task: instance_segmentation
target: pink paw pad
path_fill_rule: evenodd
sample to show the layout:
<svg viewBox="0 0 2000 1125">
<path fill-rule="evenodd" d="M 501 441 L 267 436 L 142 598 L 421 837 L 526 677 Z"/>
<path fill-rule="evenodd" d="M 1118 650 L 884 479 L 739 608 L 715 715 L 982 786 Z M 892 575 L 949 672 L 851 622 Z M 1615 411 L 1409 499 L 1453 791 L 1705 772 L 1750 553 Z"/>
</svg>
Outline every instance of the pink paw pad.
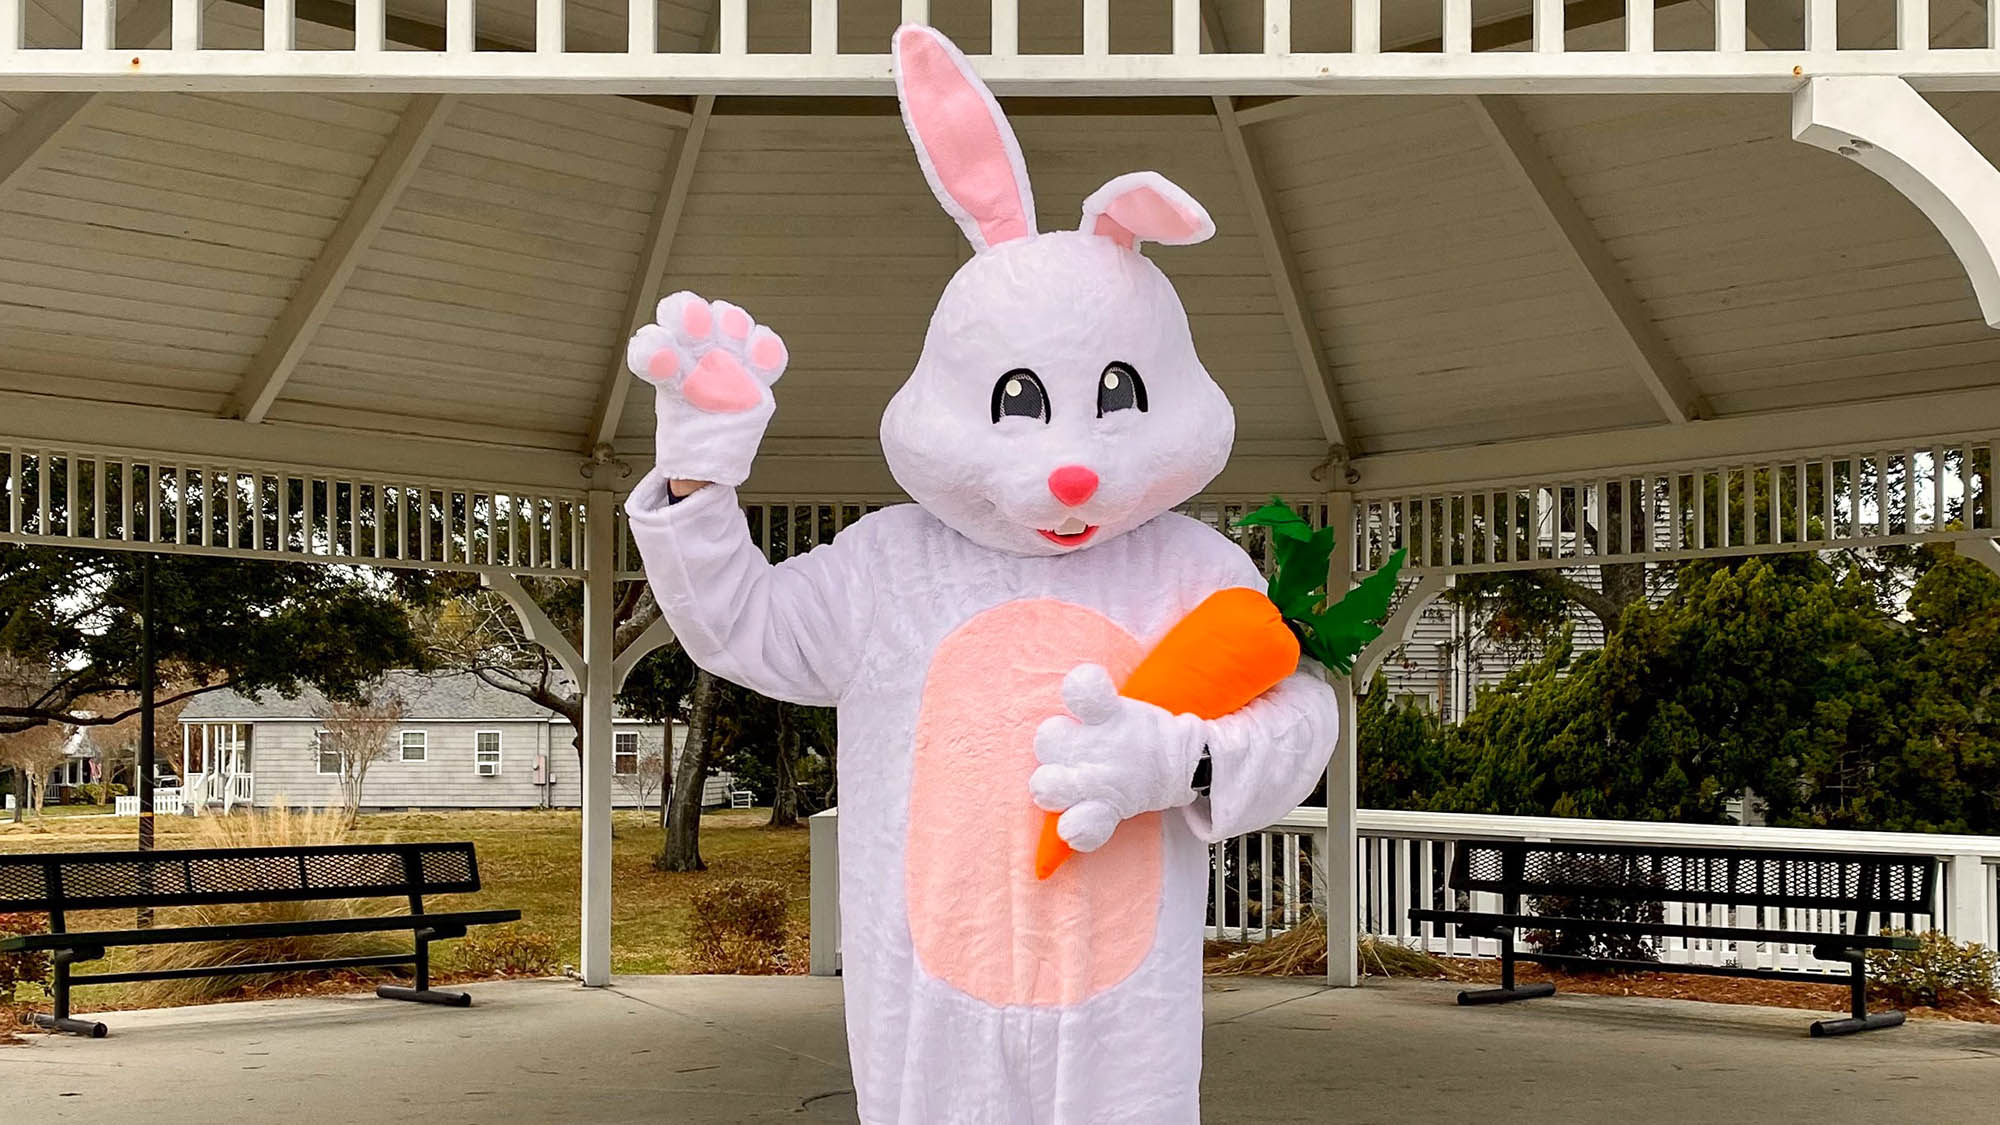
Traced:
<svg viewBox="0 0 2000 1125">
<path fill-rule="evenodd" d="M 781 340 L 774 335 L 766 333 L 759 336 L 752 344 L 750 350 L 750 358 L 752 363 L 759 368 L 766 371 L 778 370 L 785 365 L 787 358 L 786 350 Z"/>
<path fill-rule="evenodd" d="M 678 354 L 670 348 L 663 348 L 652 356 L 647 363 L 647 373 L 656 382 L 666 382 L 671 380 L 679 373 L 680 361 Z"/>
<path fill-rule="evenodd" d="M 702 357 L 682 385 L 681 392 L 685 400 L 699 409 L 714 413 L 738 413 L 754 408 L 762 401 L 763 388 L 735 358 L 723 352 L 713 351 Z"/>
<path fill-rule="evenodd" d="M 732 307 L 725 310 L 722 319 L 723 332 L 729 337 L 735 340 L 744 340 L 749 336 L 752 321 L 742 309 Z"/>
<path fill-rule="evenodd" d="M 683 327 L 687 336 L 697 340 L 707 338 L 713 332 L 713 318 L 710 308 L 704 301 L 690 301 L 683 310 Z"/>
</svg>

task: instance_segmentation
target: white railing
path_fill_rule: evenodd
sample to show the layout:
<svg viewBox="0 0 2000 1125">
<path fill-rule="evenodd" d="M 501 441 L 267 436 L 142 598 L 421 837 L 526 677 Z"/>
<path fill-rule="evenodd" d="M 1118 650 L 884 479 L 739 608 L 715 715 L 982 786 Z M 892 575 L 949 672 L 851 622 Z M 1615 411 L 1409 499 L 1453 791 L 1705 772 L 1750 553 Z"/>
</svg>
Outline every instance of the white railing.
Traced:
<svg viewBox="0 0 2000 1125">
<path fill-rule="evenodd" d="M 2000 532 L 2000 497 L 1996 497 L 1996 442 L 1986 437 L 1917 448 L 1866 449 L 1838 455 L 1774 456 L 1750 462 L 1641 468 L 1578 479 L 1528 480 L 1416 493 L 1363 493 L 1357 497 L 1355 542 L 1361 543 L 1360 569 L 1374 569 L 1395 549 L 1407 551 L 1406 573 L 1461 573 L 1935 542 L 1993 537 Z"/>
<path fill-rule="evenodd" d="M 1113 7 L 1111 0 L 1075 0 L 1080 20 L 1022 19 L 1020 0 L 990 0 L 988 21 L 954 28 L 1000 94 L 1294 94 L 1309 92 L 1783 91 L 1805 76 L 1889 74 L 1935 89 L 2000 89 L 2000 31 L 1969 7 L 1933 28 L 1927 0 L 1897 0 L 1894 32 L 1864 23 L 1863 0 L 1722 2 L 1707 9 L 1681 0 L 1630 0 L 1620 8 L 1583 10 L 1552 0 L 1506 8 L 1459 0 L 1355 0 L 1348 14 L 1290 0 L 1225 0 L 1219 19 L 1205 25 L 1200 0 L 1156 0 Z M 891 90 L 886 45 L 896 21 L 929 19 L 931 0 L 814 0 L 807 4 L 715 0 L 714 29 L 654 0 L 627 0 L 624 13 L 558 0 L 418 5 L 370 0 L 298 10 L 293 0 L 133 0 L 121 21 L 116 0 L 81 0 L 81 30 L 47 31 L 22 19 L 29 0 L 0 0 L 0 87 L 18 89 L 368 89 L 706 94 L 886 94 Z M 1217 38 L 1255 12 L 1260 33 L 1224 43 Z"/>
<path fill-rule="evenodd" d="M 1358 813 L 1357 924 L 1361 933 L 1445 956 L 1497 957 L 1497 942 L 1459 938 L 1446 927 L 1409 922 L 1412 907 L 1498 909 L 1498 897 L 1477 895 L 1468 903 L 1453 903 L 1444 887 L 1455 840 L 1481 839 L 1862 851 L 1934 858 L 1939 865 L 1939 900 L 1935 914 L 1890 917 L 1889 925 L 1919 930 L 1937 929 L 1957 939 L 2000 948 L 2000 837 L 1697 825 L 1362 810 Z M 1325 901 L 1324 873 L 1316 858 L 1324 855 L 1325 809 L 1304 806 L 1269 827 L 1213 846 L 1208 936 L 1256 942 L 1299 922 L 1309 904 Z M 811 972 L 827 976 L 839 970 L 837 809 L 811 818 Z M 1845 966 L 1813 960 L 1808 949 L 1783 945 L 1670 938 L 1655 942 L 1662 963 L 1731 963 L 1804 971 L 1844 972 Z M 1828 912 L 1712 909 L 1668 903 L 1664 921 L 1816 930 L 1851 927 L 1851 919 Z"/>
<path fill-rule="evenodd" d="M 71 447 L 0 445 L 0 542 L 123 549 L 288 561 L 416 567 L 576 577 L 582 573 L 585 509 L 583 493 L 519 493 L 504 488 L 441 481 L 377 479 L 278 464 L 165 458 Z"/>
<path fill-rule="evenodd" d="M 180 815 L 184 810 L 182 790 L 178 788 L 156 788 L 154 795 L 154 810 L 156 815 Z M 120 817 L 138 817 L 140 799 L 137 795 L 117 796 L 114 800 L 114 815 Z"/>
</svg>

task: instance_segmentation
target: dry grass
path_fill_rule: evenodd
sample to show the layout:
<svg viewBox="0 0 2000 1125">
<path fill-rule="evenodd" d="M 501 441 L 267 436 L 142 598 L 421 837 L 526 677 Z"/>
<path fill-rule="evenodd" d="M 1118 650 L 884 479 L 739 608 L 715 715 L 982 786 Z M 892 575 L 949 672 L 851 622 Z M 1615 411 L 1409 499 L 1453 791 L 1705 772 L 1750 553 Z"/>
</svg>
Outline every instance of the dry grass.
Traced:
<svg viewBox="0 0 2000 1125">
<path fill-rule="evenodd" d="M 1326 928 L 1316 915 L 1307 913 L 1297 925 L 1264 941 L 1244 944 L 1210 942 L 1203 971 L 1213 976 L 1324 976 L 1327 970 L 1327 945 Z M 1450 965 L 1424 952 L 1364 936 L 1360 944 L 1359 959 L 1363 975 L 1453 979 L 1458 975 Z"/>
<path fill-rule="evenodd" d="M 286 937 L 138 947 L 132 956 L 133 969 L 154 970 L 382 955 L 409 951 L 411 938 L 394 932 Z M 274 811 L 263 815 L 199 818 L 182 846 L 222 848 L 325 845 L 349 842 L 349 833 L 339 813 Z M 287 922 L 389 914 L 399 904 L 380 898 L 185 907 L 160 911 L 157 926 L 197 926 Z M 175 1006 L 258 995 L 297 984 L 303 977 L 324 978 L 324 974 L 272 973 L 146 982 L 132 987 L 127 999 L 144 1006 Z M 390 976 L 390 969 L 350 971 L 353 977 Z"/>
</svg>

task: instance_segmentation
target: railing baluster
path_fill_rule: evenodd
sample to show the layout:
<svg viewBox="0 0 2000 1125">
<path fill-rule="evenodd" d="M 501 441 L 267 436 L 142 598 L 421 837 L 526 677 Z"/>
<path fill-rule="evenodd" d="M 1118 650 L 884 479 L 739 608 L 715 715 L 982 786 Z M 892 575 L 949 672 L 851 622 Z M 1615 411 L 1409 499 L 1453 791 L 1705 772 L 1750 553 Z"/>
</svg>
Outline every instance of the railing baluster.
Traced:
<svg viewBox="0 0 2000 1125">
<path fill-rule="evenodd" d="M 1808 51 L 1830 51 L 1836 49 L 1838 25 L 1837 0 L 1805 0 L 1805 44 Z"/>
<path fill-rule="evenodd" d="M 1535 52 L 1547 54 L 1564 52 L 1565 46 L 1564 0 L 1534 0 L 1533 17 L 1533 48 Z"/>
<path fill-rule="evenodd" d="M 721 0 L 718 28 L 718 51 L 726 56 L 739 56 L 747 54 L 747 17 L 745 0 Z"/>
<path fill-rule="evenodd" d="M 1264 51 L 1266 55 L 1286 55 L 1291 53 L 1291 11 L 1290 0 L 1265 0 L 1264 33 Z"/>
<path fill-rule="evenodd" d="M 1018 0 L 991 0 L 990 9 L 991 53 L 997 57 L 1010 57 L 1018 54 L 1018 31 L 1019 23 Z M 1174 18 L 1178 21 L 1180 14 L 1177 4 Z M 1178 36 L 1178 26 L 1176 22 L 1176 36 Z M 1176 39 L 1176 49 L 1178 52 L 1178 38 Z"/>
<path fill-rule="evenodd" d="M 903 23 L 930 23 L 929 0 L 902 0 L 901 9 Z"/>
<path fill-rule="evenodd" d="M 1716 51 L 1730 53 L 1743 52 L 1747 48 L 1745 0 L 1715 0 L 1714 9 L 1716 30 L 1715 35 Z"/>
<path fill-rule="evenodd" d="M 202 0 L 172 0 L 171 49 L 177 52 L 199 50 L 201 45 Z"/>
<path fill-rule="evenodd" d="M 263 42 L 265 52 L 289 52 L 295 48 L 294 9 L 294 0 L 264 0 L 263 13 Z"/>
<path fill-rule="evenodd" d="M 1443 48 L 1445 54 L 1465 54 L 1471 52 L 1472 9 L 1470 0 L 1444 0 L 1443 17 Z"/>
<path fill-rule="evenodd" d="M 1174 54 L 1202 54 L 1202 2 L 1198 0 L 1174 0 Z M 1015 0 L 1008 0 L 1008 7 L 1013 5 Z"/>
<path fill-rule="evenodd" d="M 358 53 L 379 53 L 385 48 L 385 0 L 356 0 L 354 7 L 354 50 Z"/>
<path fill-rule="evenodd" d="M 1083 52 L 1085 56 L 1103 56 L 1109 53 L 1109 0 L 1084 0 L 1083 11 Z"/>
<path fill-rule="evenodd" d="M 535 48 L 537 53 L 555 54 L 565 52 L 565 0 L 536 0 L 536 25 Z"/>
<path fill-rule="evenodd" d="M 24 41 L 25 0 L 0 0 L 0 53 L 18 50 Z"/>
<path fill-rule="evenodd" d="M 86 51 L 108 51 L 114 48 L 114 36 L 116 20 L 116 0 L 82 0 L 81 48 Z"/>
<path fill-rule="evenodd" d="M 837 54 L 838 18 L 838 0 L 811 0 L 810 50 L 813 55 L 823 57 Z M 650 0 L 633 0 L 633 4 L 648 3 Z M 996 22 L 1000 5 L 995 3 Z"/>
<path fill-rule="evenodd" d="M 475 49 L 476 37 L 476 18 L 474 0 L 446 0 L 446 52 L 455 55 L 472 53 Z M 649 27 L 654 18 L 655 6 L 653 0 L 631 0 L 631 18 L 634 29 L 643 20 Z M 639 42 L 635 29 L 633 42 Z M 644 16 L 637 14 L 643 7 Z"/>
<path fill-rule="evenodd" d="M 1631 53 L 1651 53 L 1654 48 L 1654 0 L 1627 0 L 1626 7 L 1625 50 Z"/>
<path fill-rule="evenodd" d="M 660 7 L 655 0 L 626 0 L 626 53 L 631 54 L 652 54 L 660 49 Z M 812 10 L 812 29 L 814 33 L 814 44 L 818 44 L 818 31 L 820 27 L 820 7 L 815 0 Z"/>
<path fill-rule="evenodd" d="M 1896 27 L 1898 48 L 1907 51 L 1925 51 L 1929 49 L 1930 30 L 1929 26 L 1930 10 L 1930 0 L 1898 0 Z"/>
<path fill-rule="evenodd" d="M 1358 54 L 1372 54 L 1380 52 L 1381 34 L 1381 0 L 1353 0 L 1351 15 L 1351 50 Z"/>
</svg>

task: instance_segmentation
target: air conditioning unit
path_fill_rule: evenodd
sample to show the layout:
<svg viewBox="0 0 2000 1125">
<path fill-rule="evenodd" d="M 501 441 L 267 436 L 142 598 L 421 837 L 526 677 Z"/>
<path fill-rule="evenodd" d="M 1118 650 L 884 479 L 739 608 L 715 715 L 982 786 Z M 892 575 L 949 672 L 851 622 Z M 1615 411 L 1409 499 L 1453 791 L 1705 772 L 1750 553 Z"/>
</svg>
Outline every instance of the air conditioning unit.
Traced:
<svg viewBox="0 0 2000 1125">
<path fill-rule="evenodd" d="M 500 775 L 500 763 L 491 761 L 483 761 L 476 764 L 476 775 L 483 777 L 496 777 Z"/>
</svg>

